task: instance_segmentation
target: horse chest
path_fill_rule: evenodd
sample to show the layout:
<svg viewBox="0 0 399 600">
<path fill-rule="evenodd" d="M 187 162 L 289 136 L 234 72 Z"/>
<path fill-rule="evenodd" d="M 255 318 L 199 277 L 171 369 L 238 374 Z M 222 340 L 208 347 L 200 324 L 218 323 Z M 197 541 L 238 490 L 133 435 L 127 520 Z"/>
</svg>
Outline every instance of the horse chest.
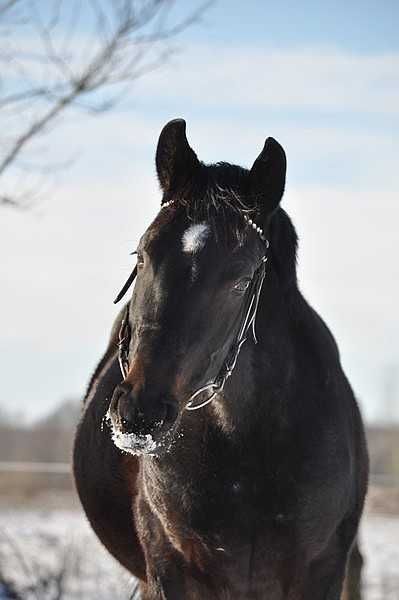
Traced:
<svg viewBox="0 0 399 600">
<path fill-rule="evenodd" d="M 149 554 L 163 560 L 170 554 L 170 545 L 184 561 L 187 574 L 194 573 L 212 574 L 213 579 L 223 581 L 226 591 L 226 598 L 281 598 L 281 584 L 278 564 L 284 564 L 294 545 L 293 514 L 289 512 L 289 503 L 286 498 L 267 490 L 266 484 L 243 477 L 233 479 L 214 477 L 201 485 L 175 482 L 176 488 L 170 481 L 168 490 L 164 489 L 161 496 L 151 496 L 152 513 L 147 529 L 152 531 Z M 151 487 L 146 491 L 151 494 Z"/>
<path fill-rule="evenodd" d="M 199 478 L 192 477 L 183 481 L 179 478 L 171 478 L 162 485 L 147 483 L 147 499 L 163 525 L 169 531 L 169 523 L 174 523 L 174 528 L 183 538 L 190 531 L 200 538 L 216 540 L 216 546 L 248 544 L 255 530 L 262 536 L 270 538 L 275 533 L 287 529 L 294 518 L 293 494 L 290 486 L 274 485 L 270 477 L 248 473 L 244 476 L 239 473 L 235 474 L 231 473 L 223 474 L 216 472 Z"/>
<path fill-rule="evenodd" d="M 260 531 L 266 531 L 286 524 L 292 517 L 292 497 L 285 491 L 275 487 L 268 477 L 251 478 L 247 477 L 241 477 L 234 479 L 225 479 L 221 481 L 216 481 L 213 485 L 205 486 L 200 494 L 201 511 L 207 512 L 211 527 L 215 526 L 227 535 L 240 536 L 246 538 L 252 530 L 256 528 Z"/>
<path fill-rule="evenodd" d="M 250 570 L 255 581 L 273 581 L 272 574 L 281 568 L 289 572 L 292 561 L 317 555 L 333 529 L 337 510 L 334 495 L 329 490 L 322 492 L 327 483 L 309 482 L 302 464 L 302 458 L 294 455 L 284 443 L 260 444 L 254 449 L 248 445 L 238 452 L 225 443 L 210 443 L 208 438 L 208 444 L 198 455 L 195 464 L 184 451 L 156 468 L 146 482 L 146 499 L 155 518 L 147 528 L 159 531 L 157 546 L 161 547 L 164 539 L 162 557 L 171 545 L 187 564 L 206 571 L 216 567 L 234 587 L 237 564 L 241 574 Z M 232 597 L 247 597 L 237 588 Z M 273 594 L 268 591 L 266 597 L 273 598 Z M 263 590 L 258 597 L 265 597 Z M 151 554 L 156 550 L 152 546 Z"/>
</svg>

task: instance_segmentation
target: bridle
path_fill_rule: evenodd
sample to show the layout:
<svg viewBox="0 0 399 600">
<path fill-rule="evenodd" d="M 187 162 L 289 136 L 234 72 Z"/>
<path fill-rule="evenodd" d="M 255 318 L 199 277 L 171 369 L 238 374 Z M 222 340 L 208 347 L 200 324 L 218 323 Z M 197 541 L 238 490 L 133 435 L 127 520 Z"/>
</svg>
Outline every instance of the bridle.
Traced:
<svg viewBox="0 0 399 600">
<path fill-rule="evenodd" d="M 243 345 L 247 341 L 248 332 L 251 331 L 255 344 L 257 343 L 255 324 L 261 290 L 265 276 L 266 268 L 266 263 L 269 258 L 265 255 L 261 260 L 261 262 L 254 274 L 249 288 L 250 292 L 247 296 L 247 300 L 244 312 L 242 317 L 238 334 L 219 373 L 213 382 L 208 383 L 194 392 L 189 399 L 185 407 L 188 410 L 192 411 L 203 407 L 210 403 L 217 395 L 222 393 L 225 385 L 232 373 L 236 365 L 239 354 Z M 194 404 L 194 400 L 202 393 L 208 390 L 212 390 L 211 396 L 199 404 Z"/>
<path fill-rule="evenodd" d="M 250 332 L 256 345 L 258 341 L 256 335 L 256 319 L 260 296 L 266 272 L 266 264 L 268 260 L 267 251 L 270 245 L 262 229 L 245 214 L 244 220 L 257 232 L 265 247 L 265 253 L 253 275 L 248 291 L 245 296 L 245 302 L 238 333 L 218 374 L 214 380 L 196 390 L 189 398 L 185 406 L 186 410 L 191 411 L 198 410 L 213 401 L 215 397 L 222 393 L 226 383 L 232 374 L 237 362 L 243 344 L 247 341 Z M 118 357 L 120 369 L 123 377 L 126 378 L 129 366 L 128 351 L 130 335 L 129 316 L 129 305 L 127 305 L 120 328 L 118 345 L 119 349 Z M 137 275 L 137 266 L 135 266 L 131 274 L 114 301 L 114 303 L 119 302 L 129 289 Z M 213 392 L 208 398 L 196 405 L 193 401 L 204 392 L 209 390 Z M 162 210 L 174 204 L 174 200 L 162 204 Z"/>
</svg>

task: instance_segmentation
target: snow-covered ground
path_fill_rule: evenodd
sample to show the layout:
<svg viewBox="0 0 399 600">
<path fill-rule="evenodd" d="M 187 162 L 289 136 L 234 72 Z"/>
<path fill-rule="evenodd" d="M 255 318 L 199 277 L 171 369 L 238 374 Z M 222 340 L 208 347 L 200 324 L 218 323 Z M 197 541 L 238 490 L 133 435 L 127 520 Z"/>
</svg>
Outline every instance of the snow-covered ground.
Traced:
<svg viewBox="0 0 399 600">
<path fill-rule="evenodd" d="M 60 596 L 64 600 L 110 600 L 129 600 L 135 582 L 108 554 L 98 541 L 80 512 L 48 510 L 37 511 L 3 510 L 0 514 L 0 559 L 1 569 L 8 580 L 14 583 L 17 589 L 24 590 L 22 597 L 27 600 L 52 600 Z M 368 515 L 364 519 L 361 538 L 366 561 L 365 574 L 366 591 L 364 600 L 399 600 L 399 518 Z M 59 588 L 63 593 L 57 596 Z"/>
<path fill-rule="evenodd" d="M 113 559 L 98 541 L 81 512 L 68 510 L 58 511 L 54 510 L 32 511 L 16 510 L 0 512 L 0 556 L 1 572 L 8 582 L 13 583 L 18 591 L 22 590 L 22 597 L 27 600 L 52 600 L 59 597 L 63 600 L 110 600 L 128 600 L 134 587 L 133 578 Z M 61 594 L 57 591 L 61 584 Z"/>
<path fill-rule="evenodd" d="M 399 517 L 388 517 L 366 514 L 364 518 L 361 533 L 361 548 L 365 556 L 365 583 L 366 587 L 365 600 L 399 600 Z"/>
</svg>

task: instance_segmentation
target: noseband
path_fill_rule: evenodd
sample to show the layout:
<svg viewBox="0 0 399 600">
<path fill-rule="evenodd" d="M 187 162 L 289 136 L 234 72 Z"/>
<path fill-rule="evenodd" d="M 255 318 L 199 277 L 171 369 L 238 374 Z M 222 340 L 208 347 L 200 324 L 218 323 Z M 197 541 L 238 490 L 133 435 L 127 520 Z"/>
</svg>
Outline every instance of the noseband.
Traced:
<svg viewBox="0 0 399 600">
<path fill-rule="evenodd" d="M 237 336 L 229 351 L 226 359 L 215 379 L 197 390 L 189 398 L 185 409 L 191 411 L 198 410 L 213 401 L 215 397 L 223 392 L 226 382 L 232 374 L 237 362 L 243 344 L 247 341 L 250 332 L 256 345 L 257 341 L 255 325 L 260 296 L 266 272 L 266 265 L 268 258 L 266 253 L 270 245 L 264 234 L 263 230 L 246 215 L 243 216 L 245 220 L 257 233 L 265 246 L 265 254 L 262 258 L 252 278 L 248 291 L 245 296 L 244 308 Z M 122 376 L 126 378 L 129 366 L 128 351 L 130 334 L 129 319 L 129 305 L 127 305 L 120 329 L 118 346 L 119 350 L 118 358 Z M 115 304 L 120 301 L 132 284 L 137 274 L 136 266 L 114 301 Z M 205 400 L 197 404 L 193 402 L 205 391 L 212 391 L 211 395 Z M 173 200 L 163 204 L 162 209 L 170 206 L 175 202 Z"/>
</svg>

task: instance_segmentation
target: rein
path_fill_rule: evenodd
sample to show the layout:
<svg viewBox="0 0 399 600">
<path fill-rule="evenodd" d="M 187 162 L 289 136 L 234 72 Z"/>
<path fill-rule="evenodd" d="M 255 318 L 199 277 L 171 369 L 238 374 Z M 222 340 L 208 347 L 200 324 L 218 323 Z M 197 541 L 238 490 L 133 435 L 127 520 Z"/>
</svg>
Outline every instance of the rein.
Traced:
<svg viewBox="0 0 399 600">
<path fill-rule="evenodd" d="M 232 374 L 237 362 L 243 344 L 247 341 L 249 332 L 251 332 L 255 344 L 259 343 L 256 336 L 256 319 L 261 291 L 266 273 L 267 253 L 262 258 L 253 276 L 249 290 L 246 296 L 246 302 L 237 337 L 231 347 L 224 363 L 215 379 L 195 391 L 189 398 L 185 406 L 185 410 L 192 411 L 200 409 L 214 400 L 216 396 L 222 393 L 226 383 Z M 129 305 L 128 303 L 120 328 L 118 345 L 119 349 L 118 358 L 120 369 L 123 377 L 126 378 L 129 366 L 128 349 L 130 335 L 129 316 Z M 115 304 L 121 300 L 132 284 L 137 274 L 137 266 L 135 266 L 131 274 L 114 301 Z M 243 216 L 245 220 L 257 233 L 265 245 L 266 252 L 270 245 L 264 234 L 263 230 L 246 215 Z M 198 404 L 193 403 L 202 393 L 209 390 L 213 391 L 209 398 Z M 166 208 L 174 203 L 174 200 L 162 204 L 162 208 Z"/>
</svg>

